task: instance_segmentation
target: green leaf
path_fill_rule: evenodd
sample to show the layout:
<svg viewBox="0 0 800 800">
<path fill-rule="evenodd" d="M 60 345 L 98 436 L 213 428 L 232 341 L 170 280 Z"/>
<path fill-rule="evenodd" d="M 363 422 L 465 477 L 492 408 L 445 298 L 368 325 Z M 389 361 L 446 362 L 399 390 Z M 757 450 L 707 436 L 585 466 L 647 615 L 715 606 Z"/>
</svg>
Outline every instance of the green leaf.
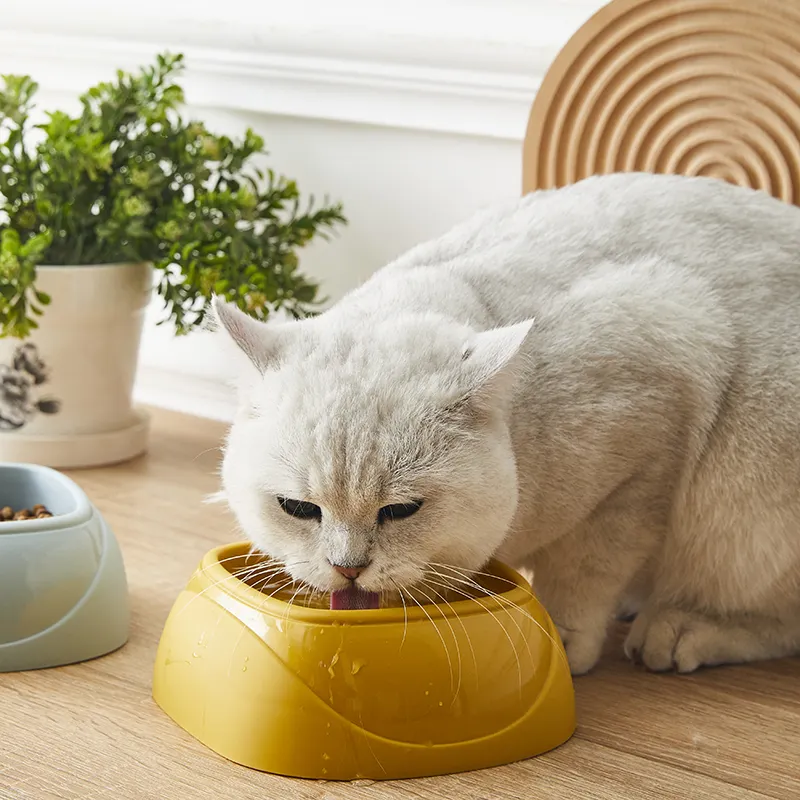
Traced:
<svg viewBox="0 0 800 800">
<path fill-rule="evenodd" d="M 315 300 L 318 290 L 316 286 L 308 284 L 296 287 L 293 291 L 294 297 L 302 303 L 311 303 Z"/>
<path fill-rule="evenodd" d="M 160 274 L 156 286 L 175 331 L 182 334 L 203 323 L 211 293 L 224 294 L 261 319 L 285 303 L 293 314 L 311 313 L 318 289 L 299 269 L 298 251 L 315 237 L 324 237 L 346 222 L 338 204 L 302 210 L 300 192 L 294 181 L 263 167 L 264 139 L 250 128 L 239 139 L 213 133 L 200 121 L 182 119 L 184 93 L 179 81 L 185 63 L 181 54 L 161 53 L 152 64 L 130 73 L 120 70 L 113 79 L 90 86 L 81 97 L 77 114 L 47 109 L 36 127 L 30 118 L 38 86 L 29 76 L 3 76 L 0 92 L 0 335 L 25 337 L 51 299 L 36 288 L 36 267 L 40 264 L 117 262 L 127 260 L 151 261 Z"/>
</svg>

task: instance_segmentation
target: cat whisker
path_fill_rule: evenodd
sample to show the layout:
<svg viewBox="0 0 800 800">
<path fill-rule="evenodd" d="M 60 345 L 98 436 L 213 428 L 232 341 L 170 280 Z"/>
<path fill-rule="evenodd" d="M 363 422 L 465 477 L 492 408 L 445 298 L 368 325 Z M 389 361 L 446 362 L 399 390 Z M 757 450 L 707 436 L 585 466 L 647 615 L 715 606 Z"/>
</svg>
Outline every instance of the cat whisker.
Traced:
<svg viewBox="0 0 800 800">
<path fill-rule="evenodd" d="M 447 660 L 451 684 L 451 692 L 453 692 L 455 687 L 454 674 L 451 656 L 444 637 L 433 619 L 425 608 L 423 604 L 418 601 L 411 592 L 408 592 L 408 598 L 417 605 L 426 617 L 433 627 L 442 644 L 445 654 Z"/>
<path fill-rule="evenodd" d="M 368 748 L 375 761 L 384 774 L 388 774 L 382 763 L 378 758 L 372 746 L 369 734 L 363 720 L 363 714 L 360 708 L 358 709 L 359 721 L 359 729 L 364 736 Z"/>
<path fill-rule="evenodd" d="M 537 621 L 521 608 L 504 597 L 484 588 L 476 582 L 470 582 L 452 577 L 449 580 L 456 580 L 461 584 L 480 591 L 486 596 L 504 602 L 509 606 L 517 610 L 534 623 L 546 634 L 548 633 L 541 627 Z M 526 646 L 532 665 L 536 663 L 533 656 L 528 639 L 518 622 L 513 616 L 509 614 L 509 619 L 517 629 Z M 456 587 L 449 583 L 448 578 L 440 573 L 434 571 L 438 578 L 442 578 L 444 582 L 439 585 L 457 592 Z M 478 599 L 466 592 L 461 592 L 474 599 Z"/>
<path fill-rule="evenodd" d="M 241 627 L 240 633 L 232 649 L 228 668 L 227 677 L 230 677 L 236 652 L 244 636 L 246 630 L 250 630 L 249 626 L 241 620 L 239 620 Z M 259 613 L 270 597 L 293 583 L 290 579 L 272 592 L 266 595 L 262 601 L 256 609 Z"/>
<path fill-rule="evenodd" d="M 269 586 L 270 583 L 279 582 L 285 580 L 294 580 L 282 570 L 277 571 L 271 570 L 269 571 L 254 571 L 247 574 L 238 574 L 237 578 L 252 588 L 256 588 L 260 591 Z"/>
<path fill-rule="evenodd" d="M 477 598 L 463 590 L 444 584 L 438 584 L 443 587 L 455 592 L 476 603 L 489 613 L 492 618 L 498 625 L 507 639 L 515 658 L 518 674 L 518 685 L 520 697 L 522 697 L 522 669 L 519 654 L 513 640 L 500 619 L 491 609 L 486 606 Z"/>
<path fill-rule="evenodd" d="M 215 446 L 206 449 L 198 454 L 191 460 L 196 461 L 200 458 L 208 453 L 213 452 L 222 452 L 222 448 L 219 446 Z"/>
<path fill-rule="evenodd" d="M 260 557 L 258 563 L 266 563 L 279 564 L 284 563 L 277 559 L 276 559 L 259 552 L 253 545 L 250 550 L 244 554 L 241 553 L 219 559 L 206 567 L 206 569 L 212 568 L 216 564 L 224 564 L 231 561 L 244 560 L 246 561 L 255 557 Z"/>
<path fill-rule="evenodd" d="M 234 574 L 240 574 L 250 570 L 259 569 L 265 570 L 268 569 L 284 569 L 283 564 L 276 564 L 274 561 L 256 561 L 252 563 L 246 563 L 240 566 L 233 564 L 226 566 L 227 571 L 231 572 Z"/>
<path fill-rule="evenodd" d="M 291 609 L 293 603 L 296 598 L 300 592 L 307 589 L 306 584 L 300 583 L 286 604 L 286 608 L 283 617 L 284 624 L 288 621 L 289 613 Z"/>
<path fill-rule="evenodd" d="M 460 579 L 451 576 L 454 580 L 458 580 L 463 585 L 467 585 L 480 591 L 487 596 L 495 599 L 509 608 L 513 608 L 534 624 L 541 632 L 554 646 L 556 651 L 561 659 L 566 663 L 566 657 L 558 640 L 537 620 L 526 610 L 503 595 L 492 591 L 467 576 L 462 574 Z M 445 576 L 439 573 L 439 577 L 447 580 L 449 576 Z M 529 595 L 535 598 L 534 594 Z M 518 623 L 514 621 L 518 628 Z"/>
<path fill-rule="evenodd" d="M 468 630 L 463 620 L 443 593 L 439 592 L 431 585 L 429 581 L 424 581 L 426 588 L 430 588 L 433 593 L 437 597 L 449 607 L 453 614 L 460 624 L 464 632 L 465 638 L 470 649 L 475 670 L 476 679 L 478 674 L 478 668 L 476 654 L 470 638 Z"/>
<path fill-rule="evenodd" d="M 447 615 L 440 607 L 423 589 L 419 588 L 421 584 L 417 584 L 416 590 L 422 594 L 432 605 L 438 609 L 449 628 L 456 648 L 456 657 L 458 665 L 458 675 L 456 687 L 454 691 L 451 703 L 451 707 L 455 704 L 461 689 L 463 677 L 463 667 L 460 648 L 455 630 Z M 423 582 L 423 585 L 435 592 L 432 588 Z M 448 602 L 448 606 L 452 607 Z"/>
<path fill-rule="evenodd" d="M 535 594 L 531 589 L 521 585 L 511 579 L 505 578 L 496 574 L 485 572 L 478 570 L 467 570 L 450 565 L 437 562 L 428 562 L 431 567 L 437 567 L 448 570 L 463 577 L 473 577 L 471 576 L 485 577 L 509 585 L 510 588 L 517 588 L 524 592 L 531 597 L 536 598 Z"/>
<path fill-rule="evenodd" d="M 213 568 L 215 564 L 224 564 L 231 561 L 248 560 L 255 557 L 259 557 L 259 563 L 267 562 L 275 564 L 283 564 L 284 562 L 280 559 L 259 551 L 255 544 L 251 544 L 246 553 L 239 553 L 219 559 L 203 568 L 208 569 Z M 308 561 L 294 561 L 293 564 L 304 563 L 308 563 Z"/>
<path fill-rule="evenodd" d="M 241 579 L 240 575 L 231 572 L 219 579 L 214 581 L 209 585 L 196 594 L 182 607 L 178 613 L 178 617 L 185 612 L 193 602 L 210 591 L 224 584 L 230 580 L 236 581 Z M 281 569 L 276 574 L 287 571 L 290 567 L 284 564 Z M 210 569 L 214 565 L 210 565 L 198 571 L 202 574 Z M 293 562 L 291 566 L 298 566 L 303 563 L 308 562 Z M 274 566 L 277 568 L 277 564 L 273 562 Z M 252 567 L 262 566 L 259 564 Z"/>
<path fill-rule="evenodd" d="M 226 576 L 214 581 L 206 587 L 192 596 L 180 610 L 177 616 L 181 615 L 199 598 L 203 596 L 207 593 L 229 581 L 237 581 L 236 575 L 228 574 Z"/>
<path fill-rule="evenodd" d="M 290 578 L 282 568 L 277 568 L 261 569 L 256 567 L 252 567 L 234 573 L 237 578 L 244 582 L 249 582 L 254 578 L 258 578 L 266 576 L 279 576 L 284 575 Z"/>
<path fill-rule="evenodd" d="M 404 612 L 404 627 L 400 647 L 400 651 L 401 653 L 406 639 L 408 624 L 408 611 L 406 602 L 404 596 L 403 589 L 391 578 L 393 584 L 396 586 L 400 597 Z"/>
<path fill-rule="evenodd" d="M 237 575 L 246 570 L 263 568 L 268 569 L 273 569 L 277 571 L 281 571 L 289 575 L 290 569 L 310 563 L 306 560 L 296 561 L 289 563 L 280 562 L 272 559 L 255 562 L 254 564 L 246 565 L 233 573 Z"/>
<path fill-rule="evenodd" d="M 494 593 L 482 586 L 476 581 L 461 580 L 454 577 L 452 579 L 457 581 L 463 585 L 467 585 L 480 591 L 490 597 L 503 601 L 524 615 L 538 626 L 547 636 L 547 632 L 537 621 L 521 608 L 501 595 Z M 533 656 L 528 638 L 513 615 L 509 614 L 508 617 L 517 629 L 526 646 L 531 663 L 535 669 L 536 662 Z M 447 577 L 435 570 L 433 570 L 436 575 L 447 583 Z M 454 589 L 454 587 L 450 586 L 448 588 Z"/>
</svg>

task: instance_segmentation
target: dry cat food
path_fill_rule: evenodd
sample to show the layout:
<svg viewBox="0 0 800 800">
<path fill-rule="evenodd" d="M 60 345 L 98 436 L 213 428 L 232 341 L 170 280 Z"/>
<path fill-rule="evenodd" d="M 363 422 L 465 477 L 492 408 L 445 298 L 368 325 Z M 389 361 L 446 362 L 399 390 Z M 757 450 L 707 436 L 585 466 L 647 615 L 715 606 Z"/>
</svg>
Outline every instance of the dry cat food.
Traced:
<svg viewBox="0 0 800 800">
<path fill-rule="evenodd" d="M 42 504 L 35 504 L 32 508 L 15 510 L 11 507 L 7 506 L 0 508 L 0 522 L 49 518 L 54 515 Z"/>
</svg>

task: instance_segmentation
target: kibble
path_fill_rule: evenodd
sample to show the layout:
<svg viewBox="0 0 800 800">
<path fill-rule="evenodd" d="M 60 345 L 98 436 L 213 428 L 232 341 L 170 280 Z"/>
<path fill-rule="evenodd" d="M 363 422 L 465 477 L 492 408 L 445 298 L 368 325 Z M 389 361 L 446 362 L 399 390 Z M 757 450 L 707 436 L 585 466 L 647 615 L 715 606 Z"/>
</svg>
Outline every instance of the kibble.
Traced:
<svg viewBox="0 0 800 800">
<path fill-rule="evenodd" d="M 35 519 L 43 519 L 50 518 L 54 515 L 42 504 L 35 504 L 32 508 L 19 509 L 15 511 L 11 506 L 5 506 L 0 509 L 0 523 L 11 521 L 21 521 Z"/>
</svg>

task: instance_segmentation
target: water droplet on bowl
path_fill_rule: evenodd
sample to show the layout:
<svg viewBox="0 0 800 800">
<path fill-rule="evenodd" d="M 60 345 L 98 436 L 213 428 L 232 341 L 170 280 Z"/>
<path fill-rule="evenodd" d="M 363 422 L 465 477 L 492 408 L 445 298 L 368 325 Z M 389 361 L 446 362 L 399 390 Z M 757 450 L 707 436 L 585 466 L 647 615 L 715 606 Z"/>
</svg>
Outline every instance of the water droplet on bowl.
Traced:
<svg viewBox="0 0 800 800">
<path fill-rule="evenodd" d="M 351 668 L 351 674 L 354 675 L 358 674 L 363 667 L 365 666 L 365 662 L 360 660 L 353 660 Z"/>
<path fill-rule="evenodd" d="M 330 664 L 328 668 L 328 672 L 331 677 L 335 676 L 334 666 L 338 663 L 339 659 L 339 654 L 338 652 L 333 655 Z"/>
<path fill-rule="evenodd" d="M 322 754 L 322 759 L 326 761 L 330 760 L 330 758 L 329 754 L 325 753 Z"/>
</svg>

